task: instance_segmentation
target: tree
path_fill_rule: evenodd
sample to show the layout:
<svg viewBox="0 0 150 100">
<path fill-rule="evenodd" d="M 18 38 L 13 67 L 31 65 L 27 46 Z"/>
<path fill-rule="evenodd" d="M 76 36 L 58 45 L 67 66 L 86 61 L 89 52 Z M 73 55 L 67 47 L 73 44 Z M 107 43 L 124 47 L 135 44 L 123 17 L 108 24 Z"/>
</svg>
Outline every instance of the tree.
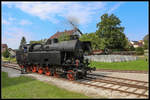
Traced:
<svg viewBox="0 0 150 100">
<path fill-rule="evenodd" d="M 58 41 L 61 42 L 62 41 L 66 41 L 70 40 L 70 35 L 69 35 L 65 33 L 64 33 L 58 37 Z"/>
<path fill-rule="evenodd" d="M 144 49 L 148 49 L 149 43 L 149 34 L 146 35 L 146 37 L 145 35 L 143 39 L 144 43 Z"/>
<path fill-rule="evenodd" d="M 136 50 L 136 54 L 139 55 L 143 55 L 144 53 L 144 49 L 141 47 L 137 47 Z"/>
<path fill-rule="evenodd" d="M 118 17 L 117 17 L 113 14 L 110 15 L 110 17 L 107 13 L 101 16 L 101 23 L 100 21 L 97 25 L 98 31 L 97 29 L 96 33 L 99 37 L 101 39 L 101 43 L 100 44 L 101 48 L 118 49 L 123 49 L 127 48 L 128 43 L 128 39 L 127 38 L 123 32 L 124 31 L 124 27 L 121 27 L 120 24 L 121 22 Z"/>
<path fill-rule="evenodd" d="M 133 45 L 129 45 L 129 50 L 131 51 L 135 51 L 135 49 Z"/>
<path fill-rule="evenodd" d="M 10 54 L 7 48 L 3 53 L 3 57 L 7 58 L 10 57 Z"/>
<path fill-rule="evenodd" d="M 30 44 L 39 43 L 43 44 L 46 43 L 47 39 L 40 39 L 42 40 L 34 41 L 30 41 Z"/>
<path fill-rule="evenodd" d="M 21 40 L 19 48 L 23 47 L 21 46 L 24 45 L 26 44 L 26 40 L 24 36 L 23 36 Z"/>
<path fill-rule="evenodd" d="M 100 45 L 99 47 L 100 41 L 100 39 L 97 34 L 96 36 L 96 33 L 92 32 L 94 33 L 90 33 L 86 34 L 88 33 L 82 35 L 79 39 L 79 40 L 84 41 L 90 41 L 92 45 L 92 48 L 93 50 L 100 49 Z"/>
</svg>

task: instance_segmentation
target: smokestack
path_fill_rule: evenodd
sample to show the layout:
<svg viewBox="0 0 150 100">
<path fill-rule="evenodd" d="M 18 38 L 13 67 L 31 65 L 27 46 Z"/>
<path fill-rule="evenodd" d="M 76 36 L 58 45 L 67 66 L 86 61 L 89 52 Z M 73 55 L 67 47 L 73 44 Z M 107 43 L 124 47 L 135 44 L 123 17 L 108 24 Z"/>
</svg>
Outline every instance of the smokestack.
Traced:
<svg viewBox="0 0 150 100">
<path fill-rule="evenodd" d="M 74 29 L 74 30 L 78 31 L 82 36 L 82 32 L 77 28 L 77 24 L 79 24 L 79 20 L 78 22 L 77 18 L 73 17 L 68 17 L 68 21 L 72 26 Z"/>
</svg>

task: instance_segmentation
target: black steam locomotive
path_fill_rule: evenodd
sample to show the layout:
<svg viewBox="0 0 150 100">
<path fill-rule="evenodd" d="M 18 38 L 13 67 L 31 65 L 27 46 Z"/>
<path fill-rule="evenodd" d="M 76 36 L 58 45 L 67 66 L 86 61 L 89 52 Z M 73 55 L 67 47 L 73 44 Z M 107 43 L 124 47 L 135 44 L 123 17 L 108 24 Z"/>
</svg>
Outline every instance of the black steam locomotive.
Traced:
<svg viewBox="0 0 150 100">
<path fill-rule="evenodd" d="M 95 66 L 94 68 L 88 67 L 89 63 L 87 59 L 84 59 L 84 56 L 85 52 L 88 53 L 92 52 L 91 51 L 91 44 L 89 41 L 83 42 L 78 39 L 78 35 L 72 35 L 69 41 L 64 41 L 59 43 L 57 39 L 49 39 L 45 44 L 41 44 L 39 43 L 22 45 L 20 49 L 16 51 L 16 58 L 17 62 L 21 68 L 21 73 L 36 72 L 37 72 L 40 74 L 45 74 L 49 76 L 64 77 L 68 78 L 70 80 L 76 80 L 80 78 L 86 77 L 88 71 L 95 70 Z"/>
</svg>

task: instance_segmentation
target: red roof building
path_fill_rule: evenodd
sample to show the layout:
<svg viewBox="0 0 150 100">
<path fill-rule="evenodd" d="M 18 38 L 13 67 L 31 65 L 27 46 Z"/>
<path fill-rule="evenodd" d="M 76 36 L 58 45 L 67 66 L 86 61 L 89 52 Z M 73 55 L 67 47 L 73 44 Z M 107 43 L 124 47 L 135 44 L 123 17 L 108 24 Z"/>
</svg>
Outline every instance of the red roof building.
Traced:
<svg viewBox="0 0 150 100">
<path fill-rule="evenodd" d="M 1 50 L 2 54 L 8 47 L 7 44 L 1 44 L 1 48 L 2 46 Z"/>
<path fill-rule="evenodd" d="M 52 36 L 48 39 L 52 39 L 57 38 L 60 36 L 65 33 L 65 34 L 70 35 L 76 34 L 81 35 L 82 34 L 79 29 L 75 28 L 72 30 L 66 30 L 63 32 L 57 32 Z"/>
<path fill-rule="evenodd" d="M 64 34 L 64 33 L 68 35 L 72 35 L 75 31 L 76 30 L 66 30 L 63 32 L 57 32 L 52 36 L 49 38 L 52 39 L 57 38 L 63 34 Z"/>
</svg>

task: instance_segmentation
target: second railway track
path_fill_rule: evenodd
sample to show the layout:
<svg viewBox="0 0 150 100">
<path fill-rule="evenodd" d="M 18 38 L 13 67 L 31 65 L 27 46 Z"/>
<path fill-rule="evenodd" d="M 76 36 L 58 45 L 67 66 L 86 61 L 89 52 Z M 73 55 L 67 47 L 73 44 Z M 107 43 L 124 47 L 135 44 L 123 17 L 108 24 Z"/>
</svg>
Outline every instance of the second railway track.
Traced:
<svg viewBox="0 0 150 100">
<path fill-rule="evenodd" d="M 99 88 L 107 90 L 116 91 L 117 91 L 121 93 L 126 93 L 127 97 L 129 95 L 135 95 L 135 97 L 140 98 L 148 98 L 149 87 L 147 86 L 149 86 L 149 82 L 136 80 L 123 78 L 114 77 L 102 75 L 96 74 L 88 74 L 86 78 L 75 81 L 71 81 L 78 84 L 82 84 L 87 86 L 96 87 L 97 89 Z M 10 64 L 7 63 L 3 64 L 3 66 L 11 68 L 18 70 L 20 70 L 20 68 L 15 64 Z M 59 78 L 64 80 L 66 81 L 70 81 L 68 80 L 63 78 Z"/>
</svg>

